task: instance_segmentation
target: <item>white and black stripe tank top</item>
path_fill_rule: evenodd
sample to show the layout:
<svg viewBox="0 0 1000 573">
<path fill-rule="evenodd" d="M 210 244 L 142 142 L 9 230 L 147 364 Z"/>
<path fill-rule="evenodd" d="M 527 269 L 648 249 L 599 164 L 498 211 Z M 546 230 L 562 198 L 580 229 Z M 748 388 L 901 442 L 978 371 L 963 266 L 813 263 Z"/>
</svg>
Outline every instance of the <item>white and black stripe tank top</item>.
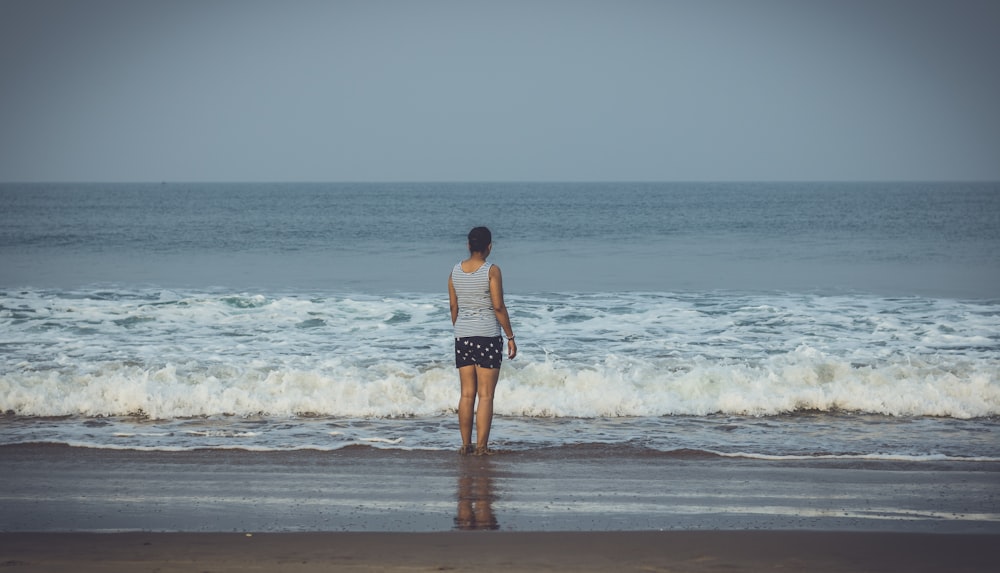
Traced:
<svg viewBox="0 0 1000 573">
<path fill-rule="evenodd" d="M 460 338 L 476 336 L 485 337 L 501 336 L 501 329 L 492 304 L 489 286 L 489 272 L 492 264 L 488 262 L 472 273 L 466 273 L 462 270 L 460 261 L 452 270 L 452 283 L 458 299 L 459 312 L 454 327 L 455 337 Z"/>
</svg>

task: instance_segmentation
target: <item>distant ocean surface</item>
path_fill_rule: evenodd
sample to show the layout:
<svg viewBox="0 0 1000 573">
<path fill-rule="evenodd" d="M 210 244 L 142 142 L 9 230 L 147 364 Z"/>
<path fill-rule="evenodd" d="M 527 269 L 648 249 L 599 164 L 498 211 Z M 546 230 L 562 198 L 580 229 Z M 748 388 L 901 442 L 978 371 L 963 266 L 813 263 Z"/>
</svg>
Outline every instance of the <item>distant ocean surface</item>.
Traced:
<svg viewBox="0 0 1000 573">
<path fill-rule="evenodd" d="M 53 443 L 96 448 L 183 450 L 204 448 L 256 450 L 333 449 L 359 445 L 382 448 L 448 450 L 457 447 L 457 375 L 452 364 L 446 280 L 452 265 L 465 256 L 465 233 L 476 224 L 491 227 L 520 350 L 517 360 L 505 362 L 498 389 L 494 444 L 501 451 L 598 445 L 734 457 L 1000 461 L 1000 184 L 889 183 L 825 184 L 548 183 L 460 184 L 0 184 L 0 444 Z"/>
</svg>

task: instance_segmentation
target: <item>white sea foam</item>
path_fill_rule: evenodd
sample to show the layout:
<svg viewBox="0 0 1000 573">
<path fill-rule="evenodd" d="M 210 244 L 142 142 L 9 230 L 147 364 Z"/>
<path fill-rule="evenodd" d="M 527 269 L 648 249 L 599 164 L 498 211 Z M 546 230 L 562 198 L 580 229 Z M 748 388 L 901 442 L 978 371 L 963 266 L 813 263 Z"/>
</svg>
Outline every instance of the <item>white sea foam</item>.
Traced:
<svg viewBox="0 0 1000 573">
<path fill-rule="evenodd" d="M 965 418 L 995 415 L 1000 409 L 1000 392 L 996 367 L 985 371 L 956 368 L 955 364 L 892 362 L 876 367 L 856 367 L 808 348 L 801 348 L 789 354 L 772 357 L 758 364 L 720 364 L 701 359 L 685 365 L 672 360 L 656 361 L 627 359 L 619 356 L 608 357 L 604 363 L 580 370 L 545 361 L 511 368 L 508 373 L 509 387 L 503 390 L 500 410 L 512 415 L 592 417 L 609 416 L 703 415 L 717 412 L 763 416 L 804 410 L 865 412 L 901 416 L 924 415 Z"/>
<path fill-rule="evenodd" d="M 509 296 L 521 354 L 503 367 L 496 412 L 507 416 L 576 417 L 741 414 L 763 416 L 807 410 L 864 412 L 898 416 L 986 417 L 1000 415 L 1000 304 L 933 299 L 715 293 L 693 295 L 611 294 Z M 450 361 L 450 325 L 444 298 L 421 295 L 393 297 L 184 293 L 157 291 L 58 293 L 26 291 L 1 296 L 0 410 L 30 416 L 142 414 L 157 419 L 221 414 L 287 416 L 304 414 L 355 417 L 434 416 L 454 409 L 456 377 Z"/>
<path fill-rule="evenodd" d="M 755 459 L 771 461 L 805 461 L 828 460 L 887 461 L 904 462 L 946 462 L 959 461 L 975 463 L 993 463 L 1000 462 L 1000 457 L 978 456 L 968 456 L 958 457 L 941 454 L 922 454 L 918 455 L 893 453 L 837 454 L 785 455 L 742 452 L 731 453 L 710 451 L 709 453 L 722 457 Z"/>
<path fill-rule="evenodd" d="M 581 417 L 740 414 L 762 416 L 807 410 L 864 412 L 900 416 L 986 417 L 1000 414 L 1000 387 L 997 368 L 930 357 L 889 361 L 878 366 L 857 367 L 804 346 L 791 353 L 774 356 L 756 364 L 715 362 L 700 358 L 689 363 L 672 359 L 640 359 L 610 355 L 602 363 L 582 366 L 552 358 L 511 363 L 504 368 L 498 390 L 497 413 L 510 416 Z M 22 415 L 49 416 L 72 415 L 96 416 L 141 414 L 158 419 L 222 414 L 288 416 L 303 414 L 354 417 L 428 416 L 454 410 L 456 376 L 450 366 L 423 368 L 397 363 L 381 363 L 364 368 L 354 365 L 331 371 L 272 370 L 234 365 L 182 366 L 169 365 L 154 371 L 115 362 L 93 367 L 83 374 L 72 369 L 16 372 L 0 379 L 1 408 Z"/>
</svg>

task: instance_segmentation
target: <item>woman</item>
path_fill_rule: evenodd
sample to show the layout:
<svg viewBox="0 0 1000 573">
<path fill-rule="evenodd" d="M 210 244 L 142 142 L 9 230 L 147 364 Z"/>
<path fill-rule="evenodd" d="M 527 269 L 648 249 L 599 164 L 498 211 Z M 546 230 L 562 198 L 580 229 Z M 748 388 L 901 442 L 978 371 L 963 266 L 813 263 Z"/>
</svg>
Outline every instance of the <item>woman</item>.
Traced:
<svg viewBox="0 0 1000 573">
<path fill-rule="evenodd" d="M 492 246 L 491 231 L 485 227 L 476 227 L 468 233 L 469 257 L 454 266 L 448 282 L 451 317 L 454 326 L 456 366 L 459 370 L 461 393 L 458 414 L 462 446 L 459 453 L 466 455 L 474 452 L 478 455 L 489 455 L 488 443 L 493 415 L 493 399 L 502 361 L 503 343 L 501 328 L 507 336 L 508 356 L 512 360 L 516 355 L 517 349 L 507 309 L 504 303 L 501 272 L 499 267 L 487 262 Z M 474 412 L 477 437 L 475 447 L 471 442 Z M 478 410 L 475 406 L 477 394 L 479 399 Z"/>
</svg>

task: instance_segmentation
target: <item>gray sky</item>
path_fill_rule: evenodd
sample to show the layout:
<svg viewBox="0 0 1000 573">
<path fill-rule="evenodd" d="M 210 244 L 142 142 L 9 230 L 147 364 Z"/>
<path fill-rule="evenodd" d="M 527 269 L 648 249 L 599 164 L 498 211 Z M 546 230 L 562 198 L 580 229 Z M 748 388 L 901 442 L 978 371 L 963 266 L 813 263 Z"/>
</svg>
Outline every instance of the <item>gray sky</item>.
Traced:
<svg viewBox="0 0 1000 573">
<path fill-rule="evenodd" d="M 504 1 L 292 1 L 0 0 L 0 181 L 175 181 L 834 180 L 1000 180 L 1000 2 L 963 0 Z"/>
</svg>

